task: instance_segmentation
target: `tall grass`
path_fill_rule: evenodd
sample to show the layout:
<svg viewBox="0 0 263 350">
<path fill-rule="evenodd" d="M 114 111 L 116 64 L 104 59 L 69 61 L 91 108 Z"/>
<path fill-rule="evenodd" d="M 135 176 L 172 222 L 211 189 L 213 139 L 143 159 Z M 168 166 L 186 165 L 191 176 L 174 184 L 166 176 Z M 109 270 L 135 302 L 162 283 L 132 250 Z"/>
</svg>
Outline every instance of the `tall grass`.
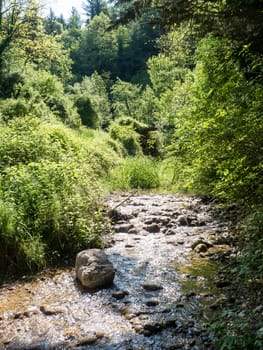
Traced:
<svg viewBox="0 0 263 350">
<path fill-rule="evenodd" d="M 119 163 L 119 165 L 112 170 L 110 180 L 112 189 L 116 190 L 119 189 L 123 190 L 136 189 L 147 189 L 158 188 L 160 184 L 159 174 L 156 166 L 156 162 L 148 158 L 144 157 L 136 157 L 134 158 L 128 158 Z"/>
</svg>

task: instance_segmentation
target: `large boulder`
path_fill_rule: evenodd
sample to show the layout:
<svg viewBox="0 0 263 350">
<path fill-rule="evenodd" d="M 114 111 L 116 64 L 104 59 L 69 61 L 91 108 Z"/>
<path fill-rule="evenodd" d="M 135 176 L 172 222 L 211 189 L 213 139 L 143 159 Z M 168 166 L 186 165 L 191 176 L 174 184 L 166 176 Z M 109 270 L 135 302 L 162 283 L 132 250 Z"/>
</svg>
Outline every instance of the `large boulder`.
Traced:
<svg viewBox="0 0 263 350">
<path fill-rule="evenodd" d="M 115 274 L 115 270 L 112 264 L 108 259 L 107 255 L 105 254 L 103 250 L 97 249 L 90 249 L 79 252 L 77 255 L 75 265 L 76 275 L 84 288 L 90 289 L 94 289 L 107 286 L 112 284 Z"/>
</svg>

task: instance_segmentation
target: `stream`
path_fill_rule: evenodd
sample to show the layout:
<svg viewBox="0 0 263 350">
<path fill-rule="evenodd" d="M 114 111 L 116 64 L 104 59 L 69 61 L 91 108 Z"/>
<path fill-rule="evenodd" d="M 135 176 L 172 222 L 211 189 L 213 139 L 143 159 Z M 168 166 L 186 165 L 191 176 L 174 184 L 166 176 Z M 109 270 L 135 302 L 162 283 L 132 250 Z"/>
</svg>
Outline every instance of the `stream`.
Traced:
<svg viewBox="0 0 263 350">
<path fill-rule="evenodd" d="M 38 274 L 35 278 L 1 286 L 0 291 L 0 349 L 6 350 L 75 349 L 140 350 L 213 349 L 213 343 L 207 335 L 206 329 L 213 314 L 216 303 L 224 297 L 224 290 L 218 281 L 218 277 L 223 268 L 222 260 L 232 252 L 229 242 L 229 223 L 215 214 L 215 204 L 199 197 L 153 194 L 135 194 L 131 196 L 127 194 L 113 194 L 108 201 L 113 222 L 113 232 L 107 240 L 105 250 L 116 271 L 113 286 L 90 293 L 82 290 L 75 277 L 75 268 L 54 269 Z"/>
</svg>

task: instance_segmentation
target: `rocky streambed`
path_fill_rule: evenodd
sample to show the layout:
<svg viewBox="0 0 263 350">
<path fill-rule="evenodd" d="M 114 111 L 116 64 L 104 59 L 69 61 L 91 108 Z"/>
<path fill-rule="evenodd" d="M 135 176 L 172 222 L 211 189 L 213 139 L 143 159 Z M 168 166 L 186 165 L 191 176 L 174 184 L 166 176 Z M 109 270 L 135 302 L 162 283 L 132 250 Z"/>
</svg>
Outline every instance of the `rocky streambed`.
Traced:
<svg viewBox="0 0 263 350">
<path fill-rule="evenodd" d="M 214 204 L 197 197 L 151 194 L 133 195 L 119 194 L 110 197 L 109 203 L 114 232 L 107 241 L 105 251 L 116 270 L 114 284 L 108 288 L 90 292 L 82 290 L 75 278 L 74 268 L 53 270 L 37 275 L 33 280 L 4 285 L 0 288 L 0 349 L 88 349 L 152 350 L 169 349 L 213 349 L 213 341 L 207 336 L 206 327 L 210 320 L 218 301 L 224 297 L 224 286 L 219 278 L 223 266 L 220 262 L 232 252 L 229 242 L 229 223 L 223 221 L 215 215 Z"/>
</svg>

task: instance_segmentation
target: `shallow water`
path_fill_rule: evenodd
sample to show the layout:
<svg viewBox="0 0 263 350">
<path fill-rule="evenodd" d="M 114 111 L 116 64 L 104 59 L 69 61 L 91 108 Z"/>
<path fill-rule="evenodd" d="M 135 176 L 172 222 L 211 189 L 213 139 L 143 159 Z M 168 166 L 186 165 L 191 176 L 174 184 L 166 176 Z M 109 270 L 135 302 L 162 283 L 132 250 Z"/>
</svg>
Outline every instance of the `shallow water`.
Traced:
<svg viewBox="0 0 263 350">
<path fill-rule="evenodd" d="M 223 253 L 231 248 L 227 245 L 217 245 L 218 238 L 227 238 L 228 232 L 227 223 L 218 222 L 213 216 L 213 205 L 202 203 L 201 199 L 184 196 L 160 195 L 134 195 L 118 206 L 128 195 L 113 195 L 108 202 L 113 211 L 115 218 L 114 228 L 115 232 L 111 237 L 112 242 L 105 250 L 116 270 L 114 284 L 108 288 L 89 293 L 82 290 L 75 279 L 74 268 L 54 270 L 40 274 L 32 281 L 3 286 L 0 291 L 0 349 L 121 349 L 125 350 L 132 349 L 213 349 L 213 345 L 207 338 L 205 330 L 212 313 L 210 306 L 221 296 L 222 291 L 217 289 L 214 282 L 220 267 L 219 262 L 210 259 L 219 252 Z M 201 243 L 207 245 L 207 252 L 196 252 L 195 246 Z"/>
</svg>

